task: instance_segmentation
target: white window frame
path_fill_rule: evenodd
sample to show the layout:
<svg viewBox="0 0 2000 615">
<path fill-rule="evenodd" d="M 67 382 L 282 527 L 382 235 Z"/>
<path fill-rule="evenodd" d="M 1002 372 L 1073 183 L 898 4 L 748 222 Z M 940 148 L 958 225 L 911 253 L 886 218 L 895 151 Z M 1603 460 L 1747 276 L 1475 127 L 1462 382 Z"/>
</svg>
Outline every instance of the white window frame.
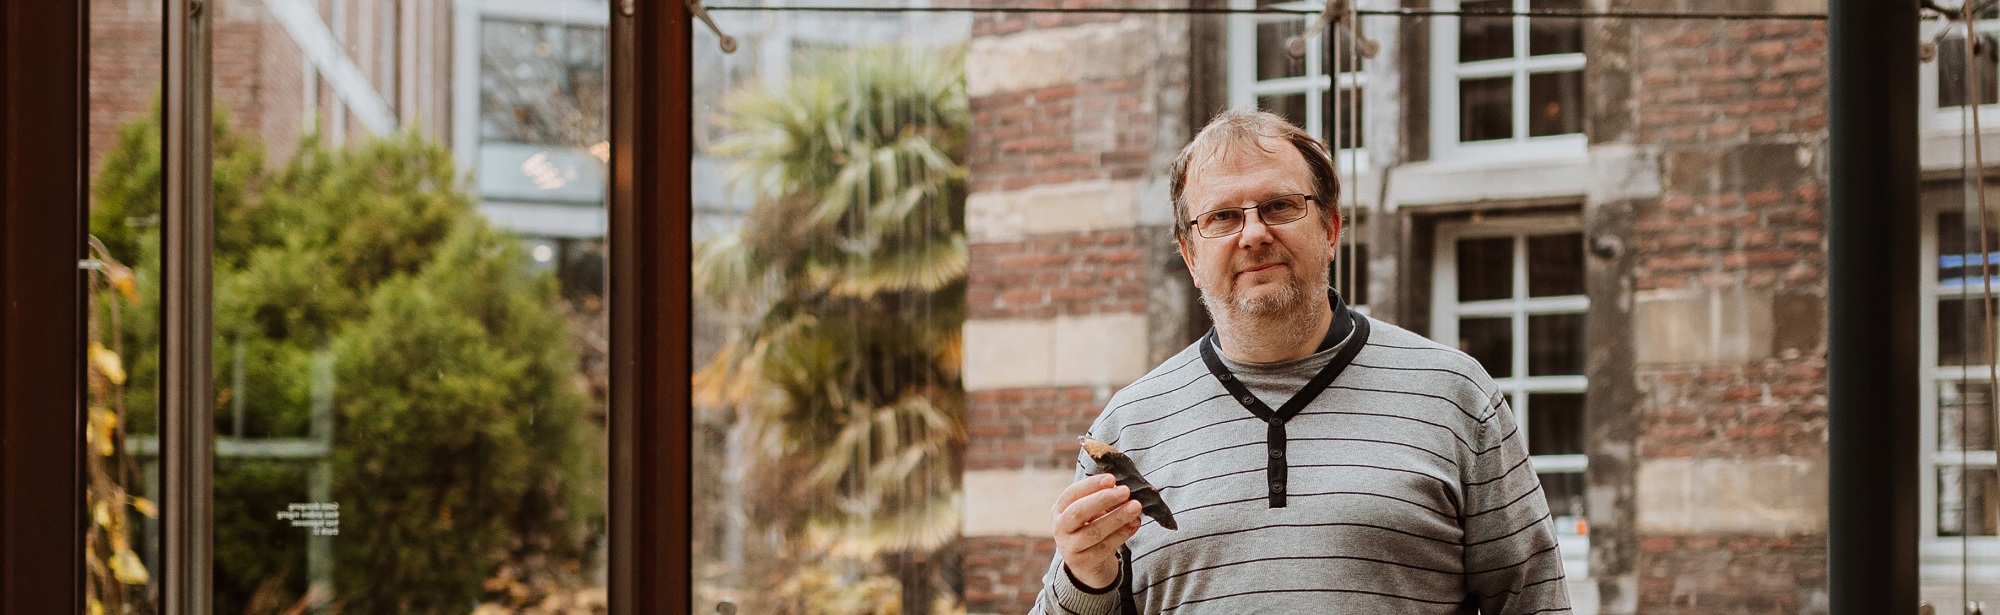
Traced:
<svg viewBox="0 0 2000 615">
<path fill-rule="evenodd" d="M 1528 393 L 1586 393 L 1586 375 L 1528 376 L 1528 315 L 1588 313 L 1589 301 L 1587 294 L 1529 298 L 1526 239 L 1531 236 L 1582 232 L 1582 218 L 1577 215 L 1490 219 L 1480 222 L 1462 221 L 1440 224 L 1435 237 L 1431 339 L 1457 349 L 1458 319 L 1462 316 L 1512 317 L 1512 358 L 1515 374 L 1490 374 L 1503 393 L 1507 394 L 1523 438 L 1533 438 L 1527 415 L 1531 410 Z M 1463 238 L 1513 237 L 1513 286 L 1510 298 L 1464 302 L 1457 300 L 1456 241 Z M 1575 519 L 1557 518 L 1556 523 L 1565 570 L 1572 579 L 1589 577 L 1589 534 L 1573 531 Z M 1582 474 L 1588 468 L 1587 454 L 1531 455 L 1531 463 L 1537 474 Z"/>
<path fill-rule="evenodd" d="M 1942 207 L 1925 208 L 1921 243 L 1922 261 L 1920 284 L 1922 296 L 1920 307 L 1921 406 L 1922 410 L 1920 458 L 1918 483 L 1921 487 L 1920 544 L 1920 575 L 1924 581 L 1956 581 L 1962 578 L 1983 579 L 2000 578 L 2000 536 L 1939 536 L 1938 531 L 1938 470 L 1943 467 L 1989 468 L 1996 465 L 1995 451 L 1967 451 L 1965 463 L 1961 464 L 1956 451 L 1942 450 L 1937 425 L 1940 415 L 1938 389 L 1942 383 L 1960 380 L 1986 380 L 1986 365 L 1938 366 L 1939 343 L 1937 301 L 1956 295 L 1978 297 L 1983 289 L 1970 288 L 1959 291 L 1942 291 L 1937 281 L 1940 259 L 1937 217 L 1949 211 Z"/>
<path fill-rule="evenodd" d="M 1585 53 L 1528 56 L 1530 30 L 1528 17 L 1513 16 L 1515 54 L 1507 58 L 1466 63 L 1458 62 L 1460 17 L 1447 15 L 1434 18 L 1432 26 L 1431 117 L 1432 158 L 1442 161 L 1488 163 L 1514 162 L 1524 158 L 1550 158 L 1581 157 L 1587 152 L 1588 142 L 1584 133 L 1529 137 L 1528 77 L 1533 74 L 1582 71 L 1586 64 Z M 1459 142 L 1459 83 L 1462 78 L 1512 76 L 1512 120 L 1515 136 L 1506 140 Z M 1459 10 L 1460 0 L 1437 0 L 1435 9 L 1447 12 Z M 1514 11 L 1526 11 L 1530 0 L 1512 0 Z"/>
<path fill-rule="evenodd" d="M 1227 75 L 1228 105 L 1233 108 L 1257 108 L 1259 97 L 1304 94 L 1307 125 L 1302 127 L 1310 134 L 1331 139 L 1333 134 L 1324 124 L 1325 95 L 1331 88 L 1356 89 L 1365 105 L 1368 77 L 1364 61 L 1361 70 L 1337 74 L 1337 84 L 1326 72 L 1321 53 L 1316 53 L 1327 33 L 1317 34 L 1307 40 L 1303 75 L 1269 80 L 1257 80 L 1256 28 L 1259 24 L 1283 21 L 1299 21 L 1310 24 L 1326 6 L 1323 2 L 1294 1 L 1273 5 L 1274 10 L 1298 11 L 1298 15 L 1278 15 L 1231 13 L 1227 22 Z M 1367 118 L 1359 118 L 1355 125 L 1363 132 L 1362 148 L 1338 149 L 1334 162 L 1342 173 L 1367 172 L 1369 165 L 1366 144 L 1374 141 L 1366 135 Z M 1238 10 L 1256 9 L 1256 0 L 1230 0 L 1230 8 Z M 1339 148 L 1339 143 L 1328 143 L 1330 147 Z"/>
<path fill-rule="evenodd" d="M 1941 44 L 1939 54 L 1920 65 L 1919 109 L 1923 110 L 1922 125 L 1926 133 L 1947 133 L 1955 135 L 1970 127 L 1963 115 L 1961 107 L 1941 107 L 1939 100 L 1939 82 L 1938 75 L 1942 54 Z M 1999 127 L 1992 123 L 2000 120 L 2000 103 L 1976 106 L 1982 126 L 1989 133 Z M 2000 39 L 2000 19 L 1982 19 L 1975 22 L 1975 31 L 1979 34 L 1990 35 Z M 1936 37 L 1946 26 L 1942 21 L 1927 20 L 1921 23 L 1920 32 L 1921 40 L 1928 41 Z"/>
</svg>

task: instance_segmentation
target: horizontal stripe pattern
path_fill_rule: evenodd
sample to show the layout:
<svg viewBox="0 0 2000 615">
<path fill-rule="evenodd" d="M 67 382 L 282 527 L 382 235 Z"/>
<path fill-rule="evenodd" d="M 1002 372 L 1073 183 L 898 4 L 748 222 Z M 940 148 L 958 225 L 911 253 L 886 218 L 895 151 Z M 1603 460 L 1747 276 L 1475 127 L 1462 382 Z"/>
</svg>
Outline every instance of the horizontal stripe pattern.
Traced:
<svg viewBox="0 0 2000 615">
<path fill-rule="evenodd" d="M 1289 505 L 1269 507 L 1267 425 L 1245 409 L 1199 361 L 1199 348 L 1193 344 L 1111 398 L 1090 433 L 1127 451 L 1174 511 L 1181 529 L 1166 531 L 1147 518 L 1131 541 L 1134 599 L 1145 613 L 1264 612 L 1462 614 L 1514 615 L 1567 612 L 1570 607 L 1548 508 L 1511 410 L 1490 377 L 1468 356 L 1403 329 L 1371 319 L 1368 337 L 1342 343 L 1364 343 L 1352 363 L 1301 413 L 1286 423 Z M 1278 408 L 1338 352 L 1337 346 L 1298 361 L 1272 365 L 1226 365 L 1266 405 Z M 1074 585 L 1057 557 L 1050 569 L 1034 613 L 1115 613 L 1119 592 L 1092 593 Z"/>
</svg>

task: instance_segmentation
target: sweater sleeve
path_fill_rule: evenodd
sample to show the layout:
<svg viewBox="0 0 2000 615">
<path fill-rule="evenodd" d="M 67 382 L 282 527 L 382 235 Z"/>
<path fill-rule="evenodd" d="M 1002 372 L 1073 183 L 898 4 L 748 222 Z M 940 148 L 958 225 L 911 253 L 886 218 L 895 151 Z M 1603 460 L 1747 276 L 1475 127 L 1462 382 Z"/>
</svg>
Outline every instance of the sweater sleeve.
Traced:
<svg viewBox="0 0 2000 615">
<path fill-rule="evenodd" d="M 1504 395 L 1496 394 L 1486 406 L 1488 413 L 1476 430 L 1477 438 L 1472 462 L 1462 474 L 1464 498 L 1463 555 L 1468 597 L 1479 605 L 1479 612 L 1486 615 L 1523 615 L 1539 613 L 1569 612 L 1571 606 L 1548 505 L 1538 477 L 1528 459 L 1528 450 Z"/>
</svg>

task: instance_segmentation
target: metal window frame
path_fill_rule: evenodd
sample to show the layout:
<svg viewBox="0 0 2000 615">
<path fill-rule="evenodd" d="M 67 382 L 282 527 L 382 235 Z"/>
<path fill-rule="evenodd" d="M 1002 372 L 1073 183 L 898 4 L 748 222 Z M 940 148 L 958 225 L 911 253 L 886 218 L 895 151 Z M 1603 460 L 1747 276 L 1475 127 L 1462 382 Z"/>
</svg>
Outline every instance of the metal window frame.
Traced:
<svg viewBox="0 0 2000 615">
<path fill-rule="evenodd" d="M 40 0 L 0 3 L 0 175 L 0 333 L 0 613 L 82 613 L 82 425 L 84 277 L 77 264 L 85 254 L 83 239 L 87 145 L 86 0 Z"/>
<path fill-rule="evenodd" d="M 1429 141 L 1433 160 L 1475 163 L 1506 163 L 1525 158 L 1563 158 L 1584 156 L 1587 149 L 1587 135 L 1582 133 L 1529 137 L 1529 77 L 1534 74 L 1562 72 L 1583 72 L 1587 65 L 1587 53 L 1556 54 L 1540 56 L 1528 55 L 1529 17 L 1513 16 L 1515 53 L 1507 58 L 1461 63 L 1457 60 L 1459 48 L 1459 17 L 1443 16 L 1432 19 L 1430 30 L 1433 65 L 1429 75 L 1431 116 Z M 1511 83 L 1510 121 L 1513 133 L 1509 139 L 1467 142 L 1460 141 L 1460 83 L 1464 78 L 1509 76 Z M 1436 10 L 1458 11 L 1460 0 L 1439 0 Z M 1515 11 L 1528 10 L 1527 0 L 1510 0 Z"/>
</svg>

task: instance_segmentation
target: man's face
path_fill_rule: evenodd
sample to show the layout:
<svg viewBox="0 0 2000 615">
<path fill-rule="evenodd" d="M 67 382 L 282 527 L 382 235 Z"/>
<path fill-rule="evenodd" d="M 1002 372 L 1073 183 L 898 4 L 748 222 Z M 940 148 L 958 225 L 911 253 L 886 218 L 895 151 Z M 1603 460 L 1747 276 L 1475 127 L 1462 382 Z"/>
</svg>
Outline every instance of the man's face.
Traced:
<svg viewBox="0 0 2000 615">
<path fill-rule="evenodd" d="M 1211 316 L 1219 320 L 1233 320 L 1241 316 L 1269 317 L 1295 313 L 1305 319 L 1313 295 L 1326 292 L 1328 267 L 1339 231 L 1337 219 L 1330 230 L 1320 204 L 1313 201 L 1305 218 L 1277 226 L 1268 226 L 1254 210 L 1244 212 L 1246 220 L 1240 233 L 1214 238 L 1202 237 L 1198 229 L 1189 228 L 1180 249 Z M 1277 195 L 1314 193 L 1310 172 L 1304 158 L 1288 141 L 1267 138 L 1261 147 L 1242 147 L 1235 151 L 1207 156 L 1189 169 L 1184 194 L 1188 209 L 1182 222 L 1220 208 L 1253 207 Z"/>
</svg>

